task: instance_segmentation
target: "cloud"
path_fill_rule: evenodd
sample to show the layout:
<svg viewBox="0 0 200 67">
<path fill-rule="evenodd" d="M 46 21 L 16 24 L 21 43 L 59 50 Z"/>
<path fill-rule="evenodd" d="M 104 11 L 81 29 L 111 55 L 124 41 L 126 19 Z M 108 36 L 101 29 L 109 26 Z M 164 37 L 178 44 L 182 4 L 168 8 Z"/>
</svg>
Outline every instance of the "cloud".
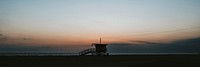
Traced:
<svg viewBox="0 0 200 67">
<path fill-rule="evenodd" d="M 0 41 L 6 41 L 11 42 L 16 41 L 20 41 L 33 40 L 33 38 L 27 37 L 19 38 L 15 37 L 11 37 L 1 34 L 0 35 Z"/>
<path fill-rule="evenodd" d="M 0 44 L 0 53 L 77 53 L 82 50 L 86 49 L 84 48 L 88 48 L 91 46 L 81 45 L 56 45 L 52 46 L 44 45 L 34 46 L 26 45 L 28 46 L 24 45 L 20 45 L 8 44 Z"/>
<path fill-rule="evenodd" d="M 7 39 L 7 37 L 2 34 L 0 34 L 0 41 L 8 40 Z"/>
<path fill-rule="evenodd" d="M 149 44 L 161 44 L 159 43 L 152 42 L 146 41 L 132 41 L 130 42 L 136 43 Z"/>
<path fill-rule="evenodd" d="M 23 40 L 32 40 L 32 38 L 23 38 Z"/>
</svg>

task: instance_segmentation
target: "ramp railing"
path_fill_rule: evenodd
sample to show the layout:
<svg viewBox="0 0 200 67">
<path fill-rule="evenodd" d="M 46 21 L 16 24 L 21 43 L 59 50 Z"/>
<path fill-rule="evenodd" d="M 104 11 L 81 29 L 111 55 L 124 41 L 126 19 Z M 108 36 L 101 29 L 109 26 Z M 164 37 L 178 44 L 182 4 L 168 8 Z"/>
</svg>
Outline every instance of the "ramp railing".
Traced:
<svg viewBox="0 0 200 67">
<path fill-rule="evenodd" d="M 91 53 L 93 54 L 96 50 L 95 48 L 88 48 L 90 49 L 86 49 L 80 52 L 79 51 L 79 55 L 85 55 Z"/>
</svg>

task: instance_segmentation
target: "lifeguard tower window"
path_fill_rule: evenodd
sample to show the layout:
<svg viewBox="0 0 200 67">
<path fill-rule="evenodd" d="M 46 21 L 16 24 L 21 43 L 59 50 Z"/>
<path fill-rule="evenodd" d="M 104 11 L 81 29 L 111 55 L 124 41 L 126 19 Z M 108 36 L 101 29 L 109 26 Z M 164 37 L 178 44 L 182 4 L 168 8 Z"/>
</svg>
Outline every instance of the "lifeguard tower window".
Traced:
<svg viewBox="0 0 200 67">
<path fill-rule="evenodd" d="M 105 52 L 103 53 L 107 52 L 107 47 L 106 49 L 107 44 L 94 44 L 96 49 L 96 52 Z"/>
</svg>

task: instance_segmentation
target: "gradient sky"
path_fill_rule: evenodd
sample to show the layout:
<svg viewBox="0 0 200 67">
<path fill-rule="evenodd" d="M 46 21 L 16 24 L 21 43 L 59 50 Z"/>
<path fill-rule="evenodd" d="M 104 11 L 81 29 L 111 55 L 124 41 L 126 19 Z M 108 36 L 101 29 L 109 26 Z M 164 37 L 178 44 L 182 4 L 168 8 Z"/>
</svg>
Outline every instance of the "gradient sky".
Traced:
<svg viewBox="0 0 200 67">
<path fill-rule="evenodd" d="M 183 39 L 188 39 L 193 38 L 200 37 L 200 0 L 0 0 L 0 30 L 1 44 L 8 44 L 6 43 L 13 44 L 33 44 L 48 45 L 52 44 L 57 45 L 61 44 L 68 45 L 89 45 L 92 43 L 98 42 L 98 38 L 102 37 L 104 43 L 117 43 L 121 42 L 126 43 L 130 41 L 136 40 L 158 42 L 171 42 Z M 144 33 L 154 33 L 149 35 L 135 35 Z M 174 32 L 162 33 L 155 33 L 156 32 L 161 32 L 164 31 L 172 31 Z M 189 30 L 174 31 L 172 30 L 178 30 L 180 29 L 188 29 Z M 189 29 L 188 28 L 193 28 Z"/>
</svg>

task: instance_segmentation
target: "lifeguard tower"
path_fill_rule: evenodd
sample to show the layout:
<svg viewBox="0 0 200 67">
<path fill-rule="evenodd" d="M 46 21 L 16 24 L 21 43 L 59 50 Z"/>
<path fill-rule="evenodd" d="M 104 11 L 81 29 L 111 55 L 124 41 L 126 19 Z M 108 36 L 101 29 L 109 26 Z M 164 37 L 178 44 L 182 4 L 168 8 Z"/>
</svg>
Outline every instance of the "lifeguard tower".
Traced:
<svg viewBox="0 0 200 67">
<path fill-rule="evenodd" d="M 101 41 L 101 37 L 100 39 L 100 43 L 92 43 L 92 46 L 95 46 L 95 48 L 91 48 L 84 50 L 80 52 L 79 51 L 79 55 L 86 55 L 90 53 L 93 55 L 108 55 L 106 46 L 109 44 L 102 44 Z"/>
</svg>

